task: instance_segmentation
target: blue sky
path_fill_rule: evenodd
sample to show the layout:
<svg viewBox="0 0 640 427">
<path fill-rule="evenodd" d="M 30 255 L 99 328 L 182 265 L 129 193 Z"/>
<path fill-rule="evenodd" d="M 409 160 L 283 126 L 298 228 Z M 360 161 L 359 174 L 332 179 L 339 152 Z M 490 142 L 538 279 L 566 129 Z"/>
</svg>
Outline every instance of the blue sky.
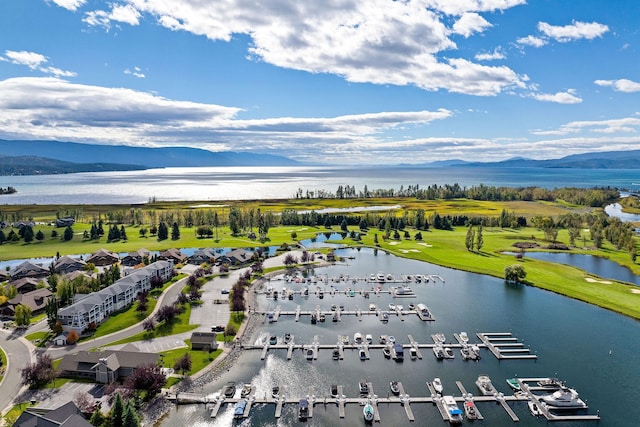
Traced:
<svg viewBox="0 0 640 427">
<path fill-rule="evenodd" d="M 312 1 L 286 0 L 115 0 L 108 2 L 89 0 L 7 0 L 0 2 L 0 139 L 38 139 L 148 146 L 189 146 L 218 151 L 249 151 L 283 155 L 297 160 L 346 164 L 387 163 L 418 163 L 457 158 L 476 161 L 496 161 L 518 156 L 541 159 L 583 152 L 640 149 L 640 1 L 622 0 L 334 0 Z"/>
</svg>

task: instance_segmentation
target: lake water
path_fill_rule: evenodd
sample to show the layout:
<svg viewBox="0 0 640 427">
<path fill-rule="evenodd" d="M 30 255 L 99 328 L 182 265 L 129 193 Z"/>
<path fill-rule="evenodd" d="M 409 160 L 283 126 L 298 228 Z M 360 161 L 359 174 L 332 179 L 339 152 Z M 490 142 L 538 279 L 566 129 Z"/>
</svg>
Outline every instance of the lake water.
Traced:
<svg viewBox="0 0 640 427">
<path fill-rule="evenodd" d="M 269 393 L 273 384 L 286 385 L 289 395 L 303 397 L 311 390 L 319 398 L 327 396 L 331 384 L 343 384 L 345 396 L 358 396 L 357 384 L 360 378 L 371 380 L 377 396 L 386 396 L 390 380 L 400 380 L 410 396 L 428 396 L 425 382 L 440 376 L 447 393 L 460 396 L 454 381 L 461 381 L 470 393 L 479 394 L 474 382 L 479 374 L 488 374 L 500 392 L 510 393 L 505 381 L 509 377 L 558 377 L 577 390 L 590 406 L 589 413 L 601 412 L 600 427 L 633 425 L 640 416 L 640 409 L 636 404 L 640 396 L 637 380 L 640 376 L 640 323 L 620 315 L 532 287 L 507 285 L 500 279 L 464 272 L 397 257 L 370 249 L 339 249 L 340 256 L 355 256 L 346 264 L 317 269 L 314 274 L 326 274 L 330 277 L 342 274 L 363 277 L 381 271 L 399 277 L 403 274 L 439 274 L 446 282 L 411 285 L 418 295 L 416 299 L 394 299 L 386 294 L 369 298 L 326 295 L 322 301 L 313 294 L 306 299 L 296 295 L 293 301 L 280 299 L 276 302 L 263 296 L 259 296 L 261 308 L 272 309 L 279 303 L 283 310 L 294 310 L 298 303 L 303 310 L 312 310 L 318 305 L 326 309 L 332 304 L 344 304 L 345 309 L 366 308 L 370 302 L 385 308 L 391 302 L 404 304 L 424 302 L 437 319 L 433 322 L 424 322 L 411 315 L 402 321 L 392 315 L 385 326 L 374 316 L 364 316 L 360 322 L 355 316 L 345 316 L 340 323 L 327 322 L 311 325 L 307 316 L 296 323 L 292 317 L 281 317 L 277 323 L 265 324 L 249 341 L 263 342 L 272 334 L 282 337 L 285 332 L 294 333 L 296 343 L 310 343 L 316 334 L 322 344 L 335 344 L 338 335 L 371 334 L 376 338 L 382 334 L 394 335 L 397 342 L 407 343 L 409 333 L 419 342 L 431 342 L 431 334 L 442 332 L 452 342 L 454 332 L 466 331 L 474 343 L 476 332 L 511 332 L 538 356 L 538 360 L 498 360 L 487 350 L 483 350 L 480 362 L 463 361 L 458 351 L 454 360 L 437 361 L 429 349 L 422 349 L 423 359 L 398 363 L 385 359 L 380 351 L 372 350 L 371 360 L 360 361 L 356 352 L 345 351 L 345 360 L 333 362 L 330 350 L 320 351 L 318 359 L 308 363 L 299 350 L 294 351 L 292 360 L 287 362 L 285 350 L 272 350 L 262 362 L 259 350 L 246 351 L 234 368 L 217 380 L 197 392 L 217 393 L 227 381 L 250 382 L 257 387 L 257 394 Z M 274 419 L 275 405 L 253 406 L 250 418 L 240 424 L 247 426 L 363 426 L 361 407 L 347 404 L 345 419 L 339 419 L 336 404 L 315 405 L 313 418 L 303 424 L 298 421 L 295 405 L 285 406 L 281 420 Z M 222 407 L 217 419 L 211 419 L 203 405 L 185 405 L 173 410 L 161 425 L 218 426 L 232 425 L 232 406 Z M 484 426 L 515 426 L 502 407 L 493 403 L 479 403 L 478 408 L 485 417 Z M 443 425 L 435 405 L 413 403 L 411 407 L 416 418 L 415 425 Z M 408 421 L 401 405 L 380 405 L 381 425 L 406 425 Z M 520 419 L 519 426 L 542 426 L 548 422 L 530 416 L 525 401 L 510 404 Z M 301 289 L 303 285 L 274 281 L 271 286 Z M 565 422 L 553 424 L 560 426 L 582 426 L 596 423 Z M 356 285 L 342 283 L 337 288 L 370 286 L 363 283 Z"/>
<path fill-rule="evenodd" d="M 181 200 L 204 201 L 255 199 L 279 199 L 293 197 L 300 187 L 304 192 L 322 190 L 335 192 L 339 186 L 353 185 L 359 193 L 366 186 L 370 189 L 398 189 L 402 186 L 417 185 L 423 188 L 435 184 L 440 185 L 457 183 L 464 187 L 479 185 L 518 187 L 523 186 L 538 186 L 548 188 L 571 186 L 580 187 L 601 187 L 606 186 L 629 189 L 636 189 L 640 173 L 636 170 L 523 168 L 455 167 L 440 168 L 407 167 L 218 167 L 153 169 L 142 171 L 85 173 L 41 176 L 0 176 L 0 187 L 12 186 L 18 190 L 17 194 L 0 196 L 0 204 L 129 204 L 144 203 L 153 197 L 159 200 Z"/>
</svg>

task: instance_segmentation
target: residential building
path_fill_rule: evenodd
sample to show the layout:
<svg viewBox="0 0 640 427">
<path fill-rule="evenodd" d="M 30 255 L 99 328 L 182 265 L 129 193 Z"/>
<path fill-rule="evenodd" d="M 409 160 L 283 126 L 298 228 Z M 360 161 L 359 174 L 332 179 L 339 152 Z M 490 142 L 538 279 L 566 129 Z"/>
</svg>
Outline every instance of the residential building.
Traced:
<svg viewBox="0 0 640 427">
<path fill-rule="evenodd" d="M 149 257 L 150 251 L 144 248 L 142 248 L 137 251 L 131 252 L 122 258 L 121 263 L 123 266 L 132 267 L 139 264 L 143 263 L 144 257 Z"/>
<path fill-rule="evenodd" d="M 212 351 L 217 349 L 218 347 L 216 339 L 217 334 L 213 332 L 193 332 L 190 339 L 191 345 L 192 350 L 197 350 Z"/>
<path fill-rule="evenodd" d="M 28 277 L 26 277 L 16 280 L 10 281 L 8 285 L 15 287 L 18 293 L 23 294 L 36 290 L 41 280 L 36 279 Z"/>
<path fill-rule="evenodd" d="M 27 407 L 14 423 L 12 427 L 92 427 L 92 424 L 87 421 L 80 410 L 73 401 L 70 401 L 53 410 L 41 409 L 37 407 Z"/>
<path fill-rule="evenodd" d="M 100 249 L 100 250 L 92 254 L 86 259 L 86 263 L 91 263 L 95 266 L 106 266 L 114 264 L 119 262 L 119 256 L 115 253 L 108 251 L 105 249 Z"/>
<path fill-rule="evenodd" d="M 187 259 L 187 256 L 183 254 L 176 248 L 172 248 L 162 252 L 158 255 L 158 259 L 163 260 L 172 260 L 174 264 L 184 263 Z"/>
<path fill-rule="evenodd" d="M 240 248 L 232 250 L 226 253 L 218 259 L 218 263 L 227 263 L 231 265 L 242 265 L 250 262 L 253 258 L 253 252 L 247 250 L 245 249 Z"/>
<path fill-rule="evenodd" d="M 13 317 L 15 314 L 15 307 L 21 304 L 30 308 L 33 315 L 34 314 L 38 314 L 44 311 L 47 301 L 52 295 L 51 291 L 45 288 L 41 288 L 24 294 L 19 294 L 15 297 L 7 301 L 0 309 L 0 315 L 9 317 Z"/>
<path fill-rule="evenodd" d="M 45 269 L 41 264 L 37 264 L 29 260 L 23 262 L 10 271 L 11 280 L 15 280 L 27 277 L 38 279 L 44 278 L 49 275 L 49 271 L 46 267 Z"/>
<path fill-rule="evenodd" d="M 168 281 L 173 275 L 173 264 L 168 261 L 158 261 L 145 267 L 137 269 L 103 289 L 85 296 L 72 304 L 59 310 L 58 316 L 65 332 L 74 329 L 81 332 L 91 324 L 97 325 L 104 321 L 111 313 L 125 308 L 134 302 L 138 294 L 151 289 L 151 277 L 158 277 L 164 282 Z"/>
<path fill-rule="evenodd" d="M 66 255 L 58 259 L 54 264 L 54 271 L 58 274 L 66 274 L 71 273 L 77 271 L 83 271 L 86 267 L 86 262 L 80 259 L 76 259 Z"/>
<path fill-rule="evenodd" d="M 125 379 L 130 376 L 136 368 L 142 365 L 157 364 L 160 358 L 160 354 L 136 351 L 114 350 L 106 350 L 101 352 L 85 351 L 81 351 L 75 354 L 68 355 L 64 355 L 58 367 L 63 376 L 87 378 L 94 380 L 99 383 L 108 384 Z"/>
<path fill-rule="evenodd" d="M 204 263 L 213 264 L 222 255 L 211 248 L 202 248 L 204 249 L 199 249 L 194 252 L 192 256 L 188 257 L 188 264 L 200 265 Z"/>
</svg>

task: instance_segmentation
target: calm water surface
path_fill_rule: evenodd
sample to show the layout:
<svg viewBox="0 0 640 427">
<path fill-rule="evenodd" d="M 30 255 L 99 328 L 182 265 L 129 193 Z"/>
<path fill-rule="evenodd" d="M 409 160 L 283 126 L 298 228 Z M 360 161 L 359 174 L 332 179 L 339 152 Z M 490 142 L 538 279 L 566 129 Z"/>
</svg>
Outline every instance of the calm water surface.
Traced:
<svg viewBox="0 0 640 427">
<path fill-rule="evenodd" d="M 17 194 L 0 196 L 0 204 L 119 204 L 144 203 L 154 196 L 159 200 L 191 200 L 195 201 L 285 198 L 293 197 L 298 189 L 313 191 L 322 190 L 335 192 L 340 185 L 355 186 L 356 191 L 362 191 L 365 185 L 370 189 L 398 189 L 402 186 L 415 185 L 422 187 L 457 183 L 467 187 L 480 184 L 511 187 L 528 186 L 538 186 L 549 188 L 569 186 L 584 187 L 611 187 L 636 189 L 635 183 L 640 182 L 639 172 L 634 170 L 520 168 L 451 167 L 445 168 L 408 167 L 235 167 L 167 168 L 140 171 L 85 173 L 41 176 L 2 176 L 0 182 L 0 187 L 12 186 L 19 190 Z"/>
<path fill-rule="evenodd" d="M 354 332 L 394 335 L 397 341 L 407 343 L 409 333 L 420 342 L 431 342 L 430 334 L 442 332 L 452 341 L 454 332 L 466 331 L 475 342 L 475 332 L 511 332 L 538 356 L 537 361 L 500 361 L 483 349 L 480 362 L 464 362 L 457 350 L 455 360 L 437 361 L 430 350 L 422 350 L 424 359 L 399 363 L 385 359 L 380 351 L 372 351 L 370 361 L 360 361 L 356 352 L 346 352 L 344 361 L 333 361 L 329 350 L 321 351 L 318 360 L 308 363 L 297 349 L 291 361 L 286 361 L 286 351 L 270 351 L 265 361 L 260 361 L 260 351 L 246 351 L 237 365 L 217 381 L 204 387 L 203 392 L 217 393 L 226 381 L 250 382 L 256 386 L 258 394 L 268 393 L 274 384 L 286 385 L 290 395 L 304 397 L 310 390 L 318 397 L 328 396 L 330 384 L 343 384 L 346 396 L 356 396 L 358 380 L 365 377 L 371 381 L 377 395 L 386 397 L 389 380 L 402 380 L 406 393 L 415 396 L 427 396 L 426 382 L 440 376 L 447 393 L 460 395 L 454 381 L 461 381 L 469 392 L 479 394 L 474 383 L 479 374 L 488 373 L 499 391 L 510 393 L 505 378 L 558 376 L 578 391 L 590 406 L 590 414 L 599 410 L 602 418 L 598 426 L 625 426 L 640 418 L 640 408 L 635 404 L 640 398 L 640 338 L 640 323 L 625 317 L 533 287 L 507 285 L 501 280 L 396 257 L 369 249 L 345 249 L 337 251 L 344 256 L 355 255 L 349 263 L 316 270 L 316 274 L 364 276 L 380 271 L 398 276 L 405 274 L 440 274 L 447 282 L 411 285 L 418 295 L 415 299 L 394 299 L 386 295 L 369 298 L 326 295 L 322 301 L 312 294 L 307 300 L 297 296 L 293 301 L 260 299 L 261 308 L 273 308 L 279 303 L 283 310 L 294 309 L 299 304 L 304 311 L 319 306 L 327 309 L 333 304 L 344 304 L 346 309 L 365 308 L 372 302 L 385 307 L 391 302 L 403 304 L 425 302 L 436 317 L 436 322 L 422 322 L 416 317 L 407 317 L 404 322 L 393 316 L 385 326 L 372 316 L 359 321 L 353 316 L 345 316 L 340 323 L 325 322 L 311 325 L 307 317 L 296 323 L 293 318 L 281 317 L 277 323 L 264 325 L 250 340 L 262 343 L 273 333 L 281 337 L 286 332 L 294 333 L 296 343 L 310 343 L 317 334 L 321 343 L 334 344 L 339 334 L 353 336 Z M 255 406 L 243 426 L 266 426 L 310 425 L 315 426 L 363 426 L 361 407 L 348 404 L 345 419 L 339 419 L 336 405 L 315 405 L 313 419 L 300 424 L 293 404 L 287 406 L 280 421 L 274 418 L 275 405 Z M 203 405 L 184 405 L 171 412 L 161 425 L 222 426 L 232 425 L 232 407 L 223 408 L 216 419 L 210 419 Z M 478 403 L 479 409 L 485 417 L 484 426 L 510 426 L 514 424 L 502 408 L 494 403 Z M 436 408 L 430 404 L 411 404 L 418 425 L 442 425 L 442 420 Z M 403 425 L 409 423 L 401 405 L 380 405 L 381 425 Z M 531 416 L 524 402 L 511 404 L 520 419 L 519 426 L 538 426 L 548 424 Z M 304 285 L 271 281 L 274 287 L 300 288 Z M 583 426 L 581 422 L 553 423 L 557 426 Z M 369 285 L 340 284 L 335 287 L 364 287 Z"/>
</svg>

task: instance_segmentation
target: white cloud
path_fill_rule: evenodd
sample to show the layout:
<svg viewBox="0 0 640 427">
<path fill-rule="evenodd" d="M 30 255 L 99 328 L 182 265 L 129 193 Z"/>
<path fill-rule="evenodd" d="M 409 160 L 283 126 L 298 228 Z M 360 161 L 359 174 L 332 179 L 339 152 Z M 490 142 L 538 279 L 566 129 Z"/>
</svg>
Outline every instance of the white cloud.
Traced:
<svg viewBox="0 0 640 427">
<path fill-rule="evenodd" d="M 71 11 L 75 11 L 80 7 L 86 3 L 86 0 L 48 0 L 51 1 L 57 5 Z"/>
<path fill-rule="evenodd" d="M 165 27 L 175 31 L 186 31 L 215 40 L 230 41 L 233 34 L 246 34 L 252 38 L 252 46 L 249 50 L 250 58 L 280 67 L 316 73 L 329 73 L 341 76 L 351 82 L 364 82 L 378 84 L 411 85 L 427 90 L 443 90 L 474 95 L 495 95 L 507 89 L 522 86 L 521 78 L 511 68 L 480 65 L 442 54 L 447 51 L 453 52 L 458 46 L 449 38 L 453 34 L 443 21 L 443 13 L 460 16 L 453 29 L 466 37 L 491 26 L 479 13 L 501 10 L 523 4 L 524 0 L 407 0 L 403 1 L 371 0 L 367 1 L 347 0 L 331 3 L 284 0 L 276 2 L 256 2 L 252 0 L 235 0 L 232 8 L 228 2 L 204 2 L 200 0 L 184 0 L 180 2 L 161 0 L 122 0 L 119 7 L 130 7 L 139 14 L 128 13 L 132 22 L 137 24 L 143 15 L 148 15 Z M 115 18 L 113 12 L 97 10 L 87 13 L 84 20 L 88 25 L 108 27 Z M 127 22 L 124 18 L 120 17 L 120 22 Z"/>
<path fill-rule="evenodd" d="M 108 30 L 111 26 L 111 22 L 114 21 L 135 26 L 139 24 L 139 20 L 141 16 L 140 12 L 131 5 L 121 5 L 111 4 L 111 11 L 98 10 L 86 12 L 83 22 L 84 22 L 91 26 L 101 26 Z"/>
<path fill-rule="evenodd" d="M 584 39 L 590 40 L 601 36 L 610 30 L 607 25 L 594 22 L 590 23 L 575 21 L 574 20 L 572 24 L 563 26 L 556 26 L 543 22 L 538 22 L 538 30 L 548 37 L 560 42 L 567 42 L 575 40 Z"/>
<path fill-rule="evenodd" d="M 578 134 L 584 132 L 588 132 L 604 134 L 625 133 L 634 133 L 640 130 L 640 118 L 636 117 L 625 117 L 627 118 L 590 121 L 575 121 L 564 124 L 559 129 L 544 131 L 537 131 L 531 132 L 537 135 L 559 135 Z"/>
<path fill-rule="evenodd" d="M 487 52 L 479 53 L 475 55 L 475 59 L 479 61 L 485 61 L 505 59 L 506 55 L 503 50 L 499 47 L 492 52 Z"/>
<path fill-rule="evenodd" d="M 124 72 L 124 74 L 131 75 L 138 78 L 145 78 L 146 76 L 139 67 L 137 67 L 137 66 L 132 69 L 134 70 L 129 69 L 125 69 Z"/>
<path fill-rule="evenodd" d="M 527 45 L 535 47 L 541 47 L 547 44 L 547 41 L 541 38 L 531 35 L 517 39 L 516 43 L 523 45 Z"/>
<path fill-rule="evenodd" d="M 478 33 L 482 32 L 487 28 L 492 27 L 492 25 L 481 16 L 476 13 L 465 13 L 454 23 L 453 28 L 454 33 L 460 34 L 467 38 L 471 36 L 474 33 L 478 32 Z"/>
<path fill-rule="evenodd" d="M 32 70 L 36 70 L 46 74 L 48 74 L 60 77 L 71 77 L 76 76 L 76 72 L 67 71 L 51 66 L 45 66 L 48 62 L 48 58 L 41 54 L 33 52 L 23 51 L 16 51 L 6 50 L 4 57 L 0 56 L 0 61 L 9 62 L 18 65 L 23 65 L 28 67 Z"/>
<path fill-rule="evenodd" d="M 612 87 L 614 91 L 623 92 L 627 93 L 640 92 L 640 83 L 636 82 L 626 79 L 619 79 L 617 80 L 596 80 L 594 83 L 597 85 L 605 87 Z"/>
<path fill-rule="evenodd" d="M 553 102 L 563 104 L 574 104 L 581 103 L 582 99 L 574 95 L 573 90 L 569 90 L 566 92 L 558 92 L 554 94 L 534 93 L 530 95 L 534 99 L 541 101 L 549 102 Z"/>
</svg>

